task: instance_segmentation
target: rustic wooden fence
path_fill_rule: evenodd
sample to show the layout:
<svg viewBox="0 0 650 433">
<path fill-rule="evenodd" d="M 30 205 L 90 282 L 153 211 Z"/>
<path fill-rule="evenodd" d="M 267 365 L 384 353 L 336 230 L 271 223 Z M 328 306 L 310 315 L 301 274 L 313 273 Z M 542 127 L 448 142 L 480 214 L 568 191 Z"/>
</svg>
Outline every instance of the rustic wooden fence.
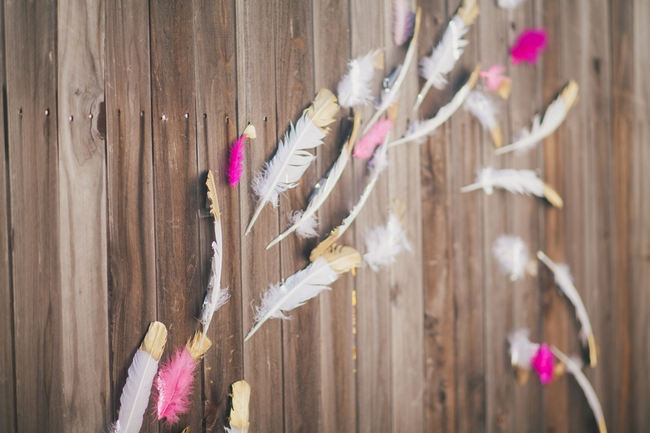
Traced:
<svg viewBox="0 0 650 433">
<path fill-rule="evenodd" d="M 299 187 L 282 197 L 279 210 L 265 209 L 250 236 L 242 236 L 254 204 L 249 187 L 251 176 L 275 150 L 276 142 L 320 87 L 334 87 L 350 58 L 390 44 L 390 0 L 231 0 L 227 1 L 4 0 L 2 8 L 0 180 L 0 432 L 101 432 L 115 416 L 127 368 L 149 322 L 157 318 L 170 328 L 168 347 L 182 345 L 195 325 L 208 274 L 211 234 L 209 219 L 200 219 L 206 169 L 213 168 L 221 179 L 228 146 L 250 120 L 257 127 L 258 137 L 249 147 L 242 187 L 219 185 L 226 249 L 223 281 L 232 289 L 232 300 L 219 312 L 211 331 L 215 346 L 204 359 L 192 411 L 182 422 L 198 433 L 223 424 L 229 384 L 243 377 L 252 384 L 252 431 L 403 432 L 583 432 L 597 429 L 578 387 L 566 377 L 543 389 L 534 381 L 519 388 L 508 364 L 506 334 L 520 326 L 530 327 L 533 335 L 570 352 L 579 351 L 576 320 L 548 274 L 512 284 L 497 271 L 489 250 L 498 234 L 512 233 L 570 265 L 592 319 L 600 350 L 600 365 L 587 373 L 600 396 L 610 432 L 649 431 L 650 353 L 650 108 L 649 3 L 645 0 L 529 0 L 511 13 L 497 8 L 492 1 L 481 1 L 481 15 L 469 34 L 470 45 L 452 76 L 453 83 L 476 64 L 507 63 L 507 46 L 524 27 L 546 26 L 551 44 L 538 67 L 508 67 L 514 85 L 501 117 L 506 137 L 511 137 L 572 77 L 581 85 L 579 101 L 560 130 L 535 151 L 525 156 L 494 157 L 488 137 L 467 113 L 460 112 L 425 144 L 400 147 L 390 154 L 390 168 L 344 242 L 363 249 L 363 231 L 383 220 L 394 197 L 406 203 L 408 233 L 414 250 L 386 272 L 363 270 L 336 283 L 334 289 L 291 314 L 292 320 L 268 322 L 250 342 L 242 344 L 262 289 L 306 265 L 305 253 L 315 243 L 291 237 L 269 252 L 263 248 L 285 224 L 289 210 L 301 208 L 311 187 L 335 157 L 341 133 L 337 126 Z M 486 165 L 536 169 L 564 195 L 565 208 L 559 211 L 531 198 L 508 195 L 458 194 L 461 185 L 471 182 L 478 167 Z M 364 185 L 364 165 L 357 160 L 321 213 L 320 228 L 323 233 L 339 221 Z M 424 0 L 419 56 L 428 52 L 457 4 L 456 0 Z M 427 116 L 451 96 L 439 91 L 423 106 Z M 404 99 L 413 101 L 418 85 L 415 69 L 409 76 Z M 387 49 L 387 71 L 402 60 L 403 50 Z M 143 431 L 165 431 L 148 414 Z M 398 127 L 405 128 L 410 109 L 405 103 Z"/>
</svg>

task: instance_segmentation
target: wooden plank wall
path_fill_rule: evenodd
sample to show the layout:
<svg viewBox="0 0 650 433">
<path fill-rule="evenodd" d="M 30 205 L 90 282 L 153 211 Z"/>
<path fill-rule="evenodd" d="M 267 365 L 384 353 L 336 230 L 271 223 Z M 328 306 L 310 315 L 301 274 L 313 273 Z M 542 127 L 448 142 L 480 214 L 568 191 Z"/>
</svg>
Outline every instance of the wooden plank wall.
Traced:
<svg viewBox="0 0 650 433">
<path fill-rule="evenodd" d="M 351 111 L 342 110 L 301 184 L 280 198 L 279 208 L 265 207 L 251 234 L 243 236 L 256 204 L 249 183 L 320 87 L 334 90 L 350 59 L 372 49 L 384 49 L 386 74 L 402 61 L 405 49 L 392 46 L 391 0 L 5 1 L 0 4 L 0 432 L 104 432 L 118 410 L 127 368 L 149 321 L 162 320 L 169 328 L 168 349 L 182 345 L 193 331 L 209 273 L 211 222 L 200 210 L 206 206 L 204 181 L 208 168 L 217 174 L 225 247 L 223 281 L 233 297 L 218 313 L 210 330 L 214 345 L 201 365 L 191 412 L 172 430 L 156 423 L 148 412 L 142 431 L 178 431 L 189 425 L 193 432 L 223 431 L 231 382 L 244 378 L 252 384 L 251 432 L 593 432 L 596 426 L 578 387 L 569 377 L 559 379 L 543 390 L 534 380 L 521 388 L 508 365 L 506 337 L 513 328 L 528 327 L 535 339 L 544 339 L 572 353 L 578 352 L 577 321 L 543 268 L 537 277 L 512 283 L 497 270 L 490 249 L 501 233 L 522 235 L 532 251 L 543 249 L 553 258 L 569 264 L 594 325 L 601 363 L 586 375 L 592 380 L 605 412 L 609 432 L 644 432 L 650 430 L 650 86 L 646 78 L 649 8 L 647 0 L 529 0 L 513 11 L 498 9 L 492 0 L 480 0 L 481 15 L 466 37 L 470 43 L 444 91 L 434 91 L 422 106 L 423 116 L 445 103 L 477 62 L 508 64 L 508 46 L 526 26 L 549 30 L 549 47 L 537 67 L 507 65 L 514 83 L 509 101 L 497 101 L 506 140 L 526 125 L 533 113 L 544 108 L 569 78 L 580 83 L 580 96 L 566 123 L 536 150 L 526 155 L 494 156 L 489 137 L 469 114 L 462 110 L 421 145 L 407 145 L 390 151 L 390 164 L 356 223 L 342 239 L 364 252 L 364 233 L 375 224 L 385 223 L 392 202 L 405 205 L 407 232 L 413 251 L 402 256 L 392 268 L 374 274 L 368 268 L 343 276 L 332 289 L 291 314 L 291 321 L 270 321 L 248 343 L 243 342 L 264 289 L 307 265 L 306 255 L 316 242 L 291 236 L 268 252 L 264 246 L 287 225 L 290 211 L 303 207 L 311 187 L 335 159 L 350 124 Z M 483 165 L 535 169 L 565 197 L 565 209 L 555 209 L 531 198 L 503 194 L 458 193 Z M 361 192 L 367 174 L 363 161 L 354 160 L 319 215 L 319 230 L 324 233 L 338 223 Z M 428 54 L 458 6 L 458 0 L 423 1 L 418 57 Z M 229 146 L 250 121 L 257 128 L 257 139 L 248 144 L 245 175 L 237 188 L 228 187 L 223 173 Z M 396 134 L 401 133 L 412 118 L 411 107 L 420 84 L 414 68 L 407 74 Z"/>
</svg>

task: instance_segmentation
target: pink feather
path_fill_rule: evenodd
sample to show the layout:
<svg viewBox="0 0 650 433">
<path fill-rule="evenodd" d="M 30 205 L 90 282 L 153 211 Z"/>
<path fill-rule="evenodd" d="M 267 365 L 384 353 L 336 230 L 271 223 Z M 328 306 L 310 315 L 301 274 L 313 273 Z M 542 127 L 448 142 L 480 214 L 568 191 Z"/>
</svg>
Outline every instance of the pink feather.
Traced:
<svg viewBox="0 0 650 433">
<path fill-rule="evenodd" d="M 540 379 L 540 382 L 544 385 L 548 384 L 553 378 L 555 363 L 554 355 L 549 347 L 546 343 L 542 343 L 535 355 L 531 360 L 531 364 L 537 373 Z"/>
<path fill-rule="evenodd" d="M 191 403 L 190 398 L 193 388 L 194 376 L 194 372 L 196 368 L 196 362 L 191 356 L 186 346 L 177 350 L 170 359 L 160 367 L 155 382 L 156 413 L 158 420 L 165 420 L 166 425 L 171 425 L 179 421 L 179 416 L 189 411 Z"/>
<path fill-rule="evenodd" d="M 371 128 L 369 132 L 358 141 L 354 148 L 353 155 L 356 158 L 367 159 L 371 157 L 376 147 L 384 141 L 386 136 L 393 126 L 394 122 L 390 118 L 386 118 L 379 121 Z"/>
<path fill-rule="evenodd" d="M 405 0 L 394 0 L 393 5 L 393 35 L 396 46 L 401 46 L 406 43 L 413 33 L 414 20 L 415 16 L 410 10 L 408 2 Z"/>
<path fill-rule="evenodd" d="M 546 49 L 547 43 L 547 32 L 543 29 L 525 29 L 519 36 L 514 46 L 511 48 L 510 53 L 512 59 L 512 63 L 516 65 L 521 62 L 526 62 L 531 64 L 535 64 L 542 52 Z"/>
<path fill-rule="evenodd" d="M 479 74 L 480 77 L 485 79 L 486 85 L 489 91 L 494 92 L 498 91 L 501 84 L 507 78 L 502 74 L 505 72 L 505 68 L 501 65 L 495 64 L 486 71 L 480 71 Z"/>
<path fill-rule="evenodd" d="M 241 135 L 238 139 L 234 141 L 231 148 L 227 170 L 227 175 L 230 186 L 236 186 L 240 181 L 243 171 L 243 166 L 245 159 L 245 154 L 244 156 L 246 135 Z"/>
</svg>

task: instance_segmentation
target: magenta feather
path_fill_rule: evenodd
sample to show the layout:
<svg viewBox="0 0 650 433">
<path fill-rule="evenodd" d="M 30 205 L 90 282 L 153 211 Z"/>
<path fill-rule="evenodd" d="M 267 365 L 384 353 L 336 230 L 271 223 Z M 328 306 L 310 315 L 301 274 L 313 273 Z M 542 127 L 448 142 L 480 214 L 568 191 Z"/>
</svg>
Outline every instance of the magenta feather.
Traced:
<svg viewBox="0 0 650 433">
<path fill-rule="evenodd" d="M 230 153 L 229 161 L 227 169 L 227 175 L 229 184 L 234 187 L 239 183 L 243 172 L 243 166 L 245 159 L 244 150 L 245 152 L 245 141 L 247 137 L 243 134 L 238 139 L 233 142 Z"/>
<path fill-rule="evenodd" d="M 512 62 L 515 65 L 521 62 L 526 62 L 531 64 L 535 64 L 542 52 L 546 49 L 547 43 L 547 32 L 543 29 L 525 29 L 519 36 L 515 44 L 510 51 Z"/>
<path fill-rule="evenodd" d="M 393 35 L 396 46 L 401 46 L 407 42 L 411 36 L 413 32 L 415 14 L 411 12 L 408 2 L 405 0 L 394 0 L 393 5 Z"/>
<path fill-rule="evenodd" d="M 383 142 L 386 136 L 395 123 L 390 118 L 385 118 L 375 123 L 369 132 L 358 141 L 354 148 L 353 154 L 354 158 L 367 159 L 371 157 L 376 147 Z"/>
<path fill-rule="evenodd" d="M 179 416 L 189 411 L 191 403 L 190 396 L 193 388 L 194 374 L 196 367 L 196 362 L 191 356 L 187 348 L 185 347 L 178 349 L 170 359 L 160 367 L 155 383 L 156 412 L 158 420 L 165 420 L 166 425 L 171 425 L 179 421 Z"/>
</svg>

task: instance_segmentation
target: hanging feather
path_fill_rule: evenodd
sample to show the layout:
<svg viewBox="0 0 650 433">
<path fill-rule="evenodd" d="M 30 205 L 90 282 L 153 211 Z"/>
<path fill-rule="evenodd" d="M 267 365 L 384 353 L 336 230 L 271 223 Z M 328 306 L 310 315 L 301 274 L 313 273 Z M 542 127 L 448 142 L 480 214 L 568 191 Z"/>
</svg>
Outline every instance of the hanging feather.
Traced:
<svg viewBox="0 0 650 433">
<path fill-rule="evenodd" d="M 498 148 L 502 146 L 502 134 L 501 129 L 497 122 L 496 117 L 497 111 L 492 101 L 483 93 L 477 90 L 473 90 L 468 96 L 465 101 L 464 106 L 465 110 L 469 111 L 473 116 L 477 118 L 484 129 L 490 132 L 494 147 Z"/>
<path fill-rule="evenodd" d="M 591 384 L 582 371 L 582 364 L 580 360 L 575 358 L 571 358 L 554 346 L 552 346 L 553 353 L 565 366 L 567 372 L 573 376 L 582 390 L 592 411 L 600 433 L 607 433 L 607 429 L 602 408 L 597 395 Z"/>
<path fill-rule="evenodd" d="M 421 143 L 426 136 L 430 135 L 441 125 L 445 122 L 461 107 L 473 88 L 477 81 L 480 68 L 479 64 L 470 76 L 467 82 L 458 90 L 449 103 L 440 108 L 434 117 L 426 120 L 413 122 L 409 127 L 404 136 L 390 143 L 390 147 L 413 141 Z"/>
<path fill-rule="evenodd" d="M 511 88 L 511 79 L 503 75 L 505 71 L 505 67 L 499 64 L 495 64 L 486 71 L 482 71 L 479 73 L 480 77 L 484 79 L 485 87 L 491 92 L 496 93 L 503 99 L 508 99 Z"/>
<path fill-rule="evenodd" d="M 232 384 L 232 405 L 229 417 L 230 428 L 226 427 L 225 429 L 227 433 L 247 433 L 249 429 L 249 403 L 251 391 L 250 385 L 243 379 Z"/>
<path fill-rule="evenodd" d="M 524 129 L 519 139 L 512 143 L 497 150 L 495 154 L 503 154 L 511 151 L 524 152 L 531 149 L 542 140 L 550 135 L 561 125 L 570 109 L 574 104 L 577 98 L 578 92 L 578 86 L 576 82 L 571 80 L 562 90 L 555 100 L 548 106 L 544 114 L 543 121 L 538 114 L 533 117 L 531 130 Z"/>
<path fill-rule="evenodd" d="M 404 209 L 393 209 L 389 214 L 388 220 L 385 226 L 379 226 L 374 228 L 365 235 L 366 252 L 363 257 L 365 262 L 375 272 L 382 268 L 388 267 L 395 262 L 397 255 L 405 251 L 411 251 L 411 247 L 407 237 L 406 231 L 402 224 L 401 219 Z"/>
<path fill-rule="evenodd" d="M 378 69 L 383 67 L 384 56 L 381 51 L 376 50 L 352 60 L 348 63 L 348 72 L 340 81 L 337 88 L 337 93 L 340 106 L 346 108 L 351 108 L 357 106 L 363 106 L 372 102 L 373 98 L 371 86 L 374 73 L 374 69 Z"/>
<path fill-rule="evenodd" d="M 353 157 L 363 159 L 367 159 L 371 157 L 376 147 L 382 143 L 387 135 L 394 125 L 394 121 L 388 117 L 377 122 L 364 137 L 361 138 L 354 148 Z"/>
<path fill-rule="evenodd" d="M 501 235 L 494 243 L 492 251 L 495 258 L 500 266 L 501 270 L 510 277 L 510 281 L 515 281 L 522 277 L 527 273 L 532 276 L 537 275 L 537 265 L 535 261 L 530 260 L 529 250 L 521 237 L 516 236 L 506 235 Z"/>
<path fill-rule="evenodd" d="M 520 170 L 508 169 L 496 170 L 491 167 L 485 167 L 479 171 L 475 183 L 466 186 L 461 188 L 461 192 L 466 192 L 483 189 L 486 194 L 490 195 L 494 192 L 494 188 L 501 188 L 513 193 L 528 195 L 534 195 L 541 198 L 545 198 L 549 203 L 558 208 L 562 208 L 563 202 L 559 194 L 548 185 L 543 182 L 532 170 Z"/>
<path fill-rule="evenodd" d="M 393 36 L 395 45 L 399 47 L 406 43 L 413 33 L 413 30 L 415 14 L 411 12 L 408 0 L 393 0 Z"/>
<path fill-rule="evenodd" d="M 233 144 L 230 151 L 228 167 L 227 168 L 227 175 L 230 186 L 236 186 L 240 181 L 243 171 L 243 166 L 245 159 L 245 153 L 246 139 L 256 139 L 256 132 L 254 126 L 249 123 L 242 134 Z"/>
<path fill-rule="evenodd" d="M 425 98 L 432 86 L 438 89 L 443 89 L 447 84 L 447 80 L 446 76 L 453 68 L 463 53 L 465 47 L 468 43 L 464 38 L 470 25 L 474 22 L 479 13 L 479 6 L 477 0 L 463 0 L 455 15 L 450 21 L 445 31 L 441 40 L 430 55 L 421 59 L 419 71 L 421 77 L 427 80 L 418 94 L 413 110 L 417 110 Z"/>
<path fill-rule="evenodd" d="M 577 318 L 581 326 L 579 335 L 583 345 L 587 347 L 589 351 L 590 366 L 595 367 L 597 363 L 597 349 L 593 332 L 587 311 L 581 298 L 579 293 L 574 285 L 567 265 L 554 263 L 548 256 L 541 251 L 537 251 L 537 258 L 548 267 L 554 275 L 555 281 L 558 287 L 575 308 Z"/>
<path fill-rule="evenodd" d="M 520 34 L 510 52 L 512 63 L 515 65 L 521 62 L 525 62 L 534 65 L 545 49 L 547 45 L 547 32 L 543 29 L 526 29 Z"/>
<path fill-rule="evenodd" d="M 361 258 L 358 252 L 352 247 L 333 246 L 328 251 L 305 268 L 288 277 L 283 283 L 272 285 L 263 296 L 262 303 L 257 309 L 255 317 L 255 324 L 244 340 L 249 340 L 267 320 L 273 318 L 287 319 L 285 313 L 301 306 L 310 299 L 314 298 L 324 290 L 329 290 L 332 283 L 337 280 L 339 275 L 348 271 L 352 271 L 361 264 Z"/>
<path fill-rule="evenodd" d="M 552 353 L 546 343 L 539 344 L 529 341 L 529 329 L 519 329 L 508 336 L 511 360 L 511 365 L 516 368 L 518 383 L 523 384 L 527 381 L 528 373 L 531 369 L 536 372 L 542 384 L 545 385 L 551 382 L 555 376 L 562 373 L 562 367 L 556 364 Z"/>
<path fill-rule="evenodd" d="M 169 427 L 179 421 L 181 415 L 188 412 L 191 404 L 190 397 L 194 387 L 196 365 L 211 346 L 211 341 L 197 331 L 184 347 L 178 349 L 168 361 L 161 366 L 155 381 L 156 398 L 156 414 L 159 421 L 164 420 Z"/>
<path fill-rule="evenodd" d="M 316 213 L 333 190 L 348 163 L 355 141 L 361 117 L 359 112 L 355 112 L 352 129 L 349 136 L 344 144 L 338 157 L 327 173 L 315 186 L 309 198 L 309 202 L 306 208 L 302 211 L 294 212 L 291 217 L 291 226 L 269 243 L 265 249 L 268 249 L 282 240 L 295 230 L 300 237 L 313 237 L 317 236 L 316 229 L 317 222 L 316 217 Z"/>
<path fill-rule="evenodd" d="M 128 370 L 128 375 L 120 399 L 120 407 L 118 419 L 111 428 L 111 433 L 135 433 L 139 432 L 143 421 L 143 417 L 147 407 L 154 378 L 158 369 L 158 364 L 165 346 L 167 337 L 167 328 L 160 322 L 152 322 L 149 327 L 142 343 L 134 355 L 133 360 Z"/>
<path fill-rule="evenodd" d="M 265 204 L 270 202 L 274 207 L 278 207 L 278 197 L 280 193 L 295 187 L 306 170 L 316 156 L 308 151 L 321 145 L 330 125 L 333 121 L 338 108 L 335 96 L 328 89 L 321 89 L 310 107 L 305 110 L 295 126 L 291 125 L 290 129 L 279 144 L 275 155 L 256 176 L 252 184 L 253 189 L 258 198 L 257 207 L 244 234 L 249 233 Z"/>
<path fill-rule="evenodd" d="M 506 9 L 513 9 L 517 7 L 522 4 L 525 0 L 498 0 L 497 3 L 499 7 Z"/>
<path fill-rule="evenodd" d="M 394 80 L 388 88 L 384 90 L 380 103 L 375 112 L 365 126 L 362 133 L 364 135 L 369 131 L 380 118 L 397 100 L 402 85 L 406 78 L 408 71 L 416 53 L 417 47 L 417 40 L 420 27 L 421 10 L 418 6 L 415 17 L 415 21 L 413 35 L 409 44 L 403 63 L 397 68 L 398 72 Z"/>
</svg>

